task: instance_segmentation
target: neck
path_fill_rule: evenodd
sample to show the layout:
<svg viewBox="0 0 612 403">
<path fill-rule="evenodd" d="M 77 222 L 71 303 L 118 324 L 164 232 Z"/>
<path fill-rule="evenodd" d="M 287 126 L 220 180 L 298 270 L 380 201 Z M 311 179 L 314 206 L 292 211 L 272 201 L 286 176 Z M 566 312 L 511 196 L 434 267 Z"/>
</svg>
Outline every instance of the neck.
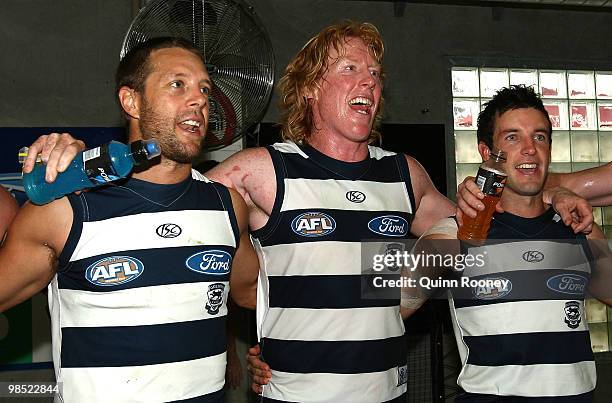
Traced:
<svg viewBox="0 0 612 403">
<path fill-rule="evenodd" d="M 132 177 L 145 181 L 158 184 L 173 184 L 178 183 L 186 179 L 191 173 L 191 164 L 184 164 L 169 160 L 162 156 L 161 161 L 143 170 L 135 170 Z"/>
<path fill-rule="evenodd" d="M 548 210 L 549 207 L 543 202 L 542 195 L 541 193 L 531 196 L 525 196 L 516 194 L 509 189 L 505 189 L 500 202 L 505 211 L 520 217 L 527 218 L 531 218 L 539 216 Z"/>
<path fill-rule="evenodd" d="M 159 161 L 152 164 L 144 162 L 146 168 L 142 169 L 136 168 L 131 177 L 141 180 L 158 184 L 173 184 L 181 182 L 187 178 L 191 173 L 192 164 L 188 163 L 181 163 L 168 159 L 162 154 Z M 128 127 L 128 142 L 132 142 L 143 139 L 143 137 L 136 119 L 130 119 Z"/>
<path fill-rule="evenodd" d="M 306 141 L 310 146 L 316 149 L 320 152 L 332 158 L 346 162 L 359 162 L 365 160 L 369 154 L 368 146 L 367 142 L 353 142 L 346 139 L 339 140 L 325 136 L 312 134 Z"/>
</svg>

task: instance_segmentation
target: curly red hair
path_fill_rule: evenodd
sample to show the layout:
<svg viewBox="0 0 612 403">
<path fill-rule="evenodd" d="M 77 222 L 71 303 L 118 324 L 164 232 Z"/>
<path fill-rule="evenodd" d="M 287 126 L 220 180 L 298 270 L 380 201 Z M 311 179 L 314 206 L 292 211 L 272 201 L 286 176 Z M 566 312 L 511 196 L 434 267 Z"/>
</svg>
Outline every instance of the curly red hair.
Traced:
<svg viewBox="0 0 612 403">
<path fill-rule="evenodd" d="M 281 135 L 284 140 L 291 140 L 300 145 L 313 132 L 313 121 L 312 112 L 306 95 L 309 91 L 317 87 L 328 68 L 328 57 L 333 47 L 341 58 L 344 51 L 344 43 L 351 38 L 359 38 L 366 44 L 375 60 L 382 66 L 384 50 L 384 44 L 377 28 L 372 23 L 363 22 L 345 21 L 325 28 L 314 37 L 310 39 L 286 67 L 284 74 L 279 83 L 281 122 Z M 372 131 L 370 135 L 370 142 L 379 137 L 378 128 L 382 119 L 383 99 L 382 96 L 375 116 Z M 381 84 L 384 77 L 381 70 Z"/>
</svg>

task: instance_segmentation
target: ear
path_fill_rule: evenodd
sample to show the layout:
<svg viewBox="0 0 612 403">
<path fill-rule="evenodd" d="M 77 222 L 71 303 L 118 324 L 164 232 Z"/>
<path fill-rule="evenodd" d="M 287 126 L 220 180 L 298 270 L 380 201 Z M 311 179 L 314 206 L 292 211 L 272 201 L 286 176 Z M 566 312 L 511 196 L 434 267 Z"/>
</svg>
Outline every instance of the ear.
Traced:
<svg viewBox="0 0 612 403">
<path fill-rule="evenodd" d="M 314 100 L 318 99 L 318 88 L 317 86 L 313 86 L 313 87 L 305 89 L 304 91 L 304 95 L 307 101 L 308 100 Z"/>
<path fill-rule="evenodd" d="M 478 149 L 479 153 L 484 161 L 487 161 L 490 157 L 491 150 L 489 148 L 485 143 L 481 141 L 481 142 L 478 143 Z"/>
<path fill-rule="evenodd" d="M 139 119 L 140 115 L 141 97 L 139 93 L 135 90 L 126 86 L 124 86 L 119 89 L 118 96 L 121 106 L 125 113 L 131 118 L 135 119 Z"/>
</svg>

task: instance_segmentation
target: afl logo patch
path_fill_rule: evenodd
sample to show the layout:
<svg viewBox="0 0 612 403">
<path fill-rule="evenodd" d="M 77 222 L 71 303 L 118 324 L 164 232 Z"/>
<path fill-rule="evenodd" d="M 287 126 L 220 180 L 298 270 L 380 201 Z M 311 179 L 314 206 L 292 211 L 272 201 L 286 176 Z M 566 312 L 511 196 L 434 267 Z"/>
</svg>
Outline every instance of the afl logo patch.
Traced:
<svg viewBox="0 0 612 403">
<path fill-rule="evenodd" d="M 542 252 L 538 251 L 526 251 L 522 256 L 523 260 L 530 263 L 535 263 L 540 262 L 544 260 L 544 255 Z"/>
<path fill-rule="evenodd" d="M 126 283 L 134 280 L 142 274 L 144 270 L 144 264 L 139 260 L 131 257 L 123 256 L 114 256 L 99 260 L 88 267 L 85 272 L 86 279 L 91 283 L 98 286 L 114 286 Z"/>
<path fill-rule="evenodd" d="M 548 288 L 554 291 L 565 294 L 576 295 L 583 295 L 585 291 L 588 282 L 587 278 L 580 275 L 574 274 L 561 274 L 549 278 L 546 283 Z"/>
<path fill-rule="evenodd" d="M 347 191 L 345 195 L 346 199 L 351 202 L 356 203 L 361 203 L 366 200 L 366 196 L 363 192 L 357 191 Z"/>
<path fill-rule="evenodd" d="M 293 219 L 291 223 L 291 228 L 293 232 L 301 236 L 308 237 L 317 237 L 327 235 L 333 232 L 336 228 L 336 222 L 332 217 L 324 213 L 318 212 L 308 212 L 300 215 Z"/>
<path fill-rule="evenodd" d="M 199 252 L 186 259 L 185 264 L 192 271 L 199 273 L 213 275 L 224 275 L 230 272 L 232 257 L 229 253 L 221 250 L 211 250 L 207 251 Z"/>
<path fill-rule="evenodd" d="M 402 217 L 389 215 L 387 216 L 383 216 L 377 217 L 373 219 L 368 222 L 368 228 L 373 232 L 380 235 L 398 237 L 404 236 L 408 234 L 408 222 Z"/>
<path fill-rule="evenodd" d="M 168 224 L 163 224 L 157 227 L 156 231 L 157 235 L 163 238 L 174 238 L 179 236 L 182 232 L 182 230 L 178 225 L 170 223 L 166 223 Z"/>
<path fill-rule="evenodd" d="M 511 292 L 512 288 L 512 284 L 510 280 L 504 278 L 498 277 L 485 278 L 491 282 L 487 284 L 493 284 L 497 279 L 498 286 L 493 285 L 479 286 L 473 288 L 472 290 L 474 297 L 480 300 L 493 300 L 500 299 L 506 296 Z"/>
</svg>

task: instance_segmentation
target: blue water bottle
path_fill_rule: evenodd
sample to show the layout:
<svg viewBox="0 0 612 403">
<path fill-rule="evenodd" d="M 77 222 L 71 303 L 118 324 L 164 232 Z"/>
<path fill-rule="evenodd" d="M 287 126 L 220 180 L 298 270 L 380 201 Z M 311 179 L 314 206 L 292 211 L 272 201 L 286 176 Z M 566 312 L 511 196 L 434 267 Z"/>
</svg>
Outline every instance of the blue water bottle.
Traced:
<svg viewBox="0 0 612 403">
<path fill-rule="evenodd" d="M 26 194 L 32 203 L 39 205 L 45 204 L 53 200 L 73 192 L 106 184 L 110 182 L 127 176 L 134 167 L 161 154 L 158 143 L 154 140 L 139 140 L 127 145 L 116 141 L 79 153 L 64 172 L 58 174 L 54 183 L 46 183 L 45 178 L 46 165 L 42 163 L 37 163 L 32 171 L 23 175 L 23 183 Z"/>
</svg>

